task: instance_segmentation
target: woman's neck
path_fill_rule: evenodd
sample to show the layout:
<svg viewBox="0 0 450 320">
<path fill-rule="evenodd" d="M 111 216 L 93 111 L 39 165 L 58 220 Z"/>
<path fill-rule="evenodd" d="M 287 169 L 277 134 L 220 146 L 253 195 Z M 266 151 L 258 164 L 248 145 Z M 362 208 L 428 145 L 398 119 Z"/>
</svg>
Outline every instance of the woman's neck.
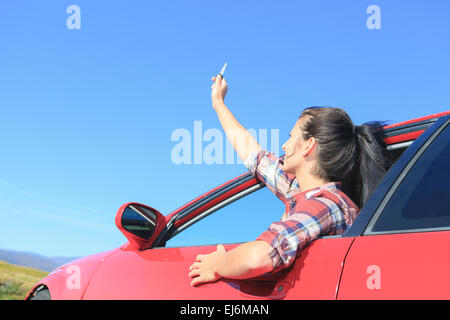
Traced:
<svg viewBox="0 0 450 320">
<path fill-rule="evenodd" d="M 302 192 L 308 190 L 318 187 L 330 182 L 328 180 L 320 178 L 309 173 L 299 173 L 301 174 L 296 174 L 296 179 L 300 189 Z"/>
</svg>

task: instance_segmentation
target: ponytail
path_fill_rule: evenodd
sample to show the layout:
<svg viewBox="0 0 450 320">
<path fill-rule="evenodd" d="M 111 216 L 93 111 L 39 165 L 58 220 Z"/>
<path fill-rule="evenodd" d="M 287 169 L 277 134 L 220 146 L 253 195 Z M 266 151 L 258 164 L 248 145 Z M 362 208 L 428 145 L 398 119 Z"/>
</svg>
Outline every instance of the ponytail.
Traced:
<svg viewBox="0 0 450 320">
<path fill-rule="evenodd" d="M 384 123 L 379 121 L 372 121 L 359 126 L 354 126 L 355 137 L 358 154 L 355 167 L 356 171 L 354 175 L 352 192 L 354 200 L 362 207 L 367 201 L 371 194 L 377 186 L 380 181 L 384 176 L 392 163 L 392 159 L 384 141 L 384 137 L 382 129 Z"/>
</svg>

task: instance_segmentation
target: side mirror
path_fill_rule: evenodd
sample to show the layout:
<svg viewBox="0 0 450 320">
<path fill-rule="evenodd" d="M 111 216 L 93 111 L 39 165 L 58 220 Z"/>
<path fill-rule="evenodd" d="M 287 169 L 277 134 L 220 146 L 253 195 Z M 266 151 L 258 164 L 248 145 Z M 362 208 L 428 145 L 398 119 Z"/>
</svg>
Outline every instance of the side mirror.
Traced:
<svg viewBox="0 0 450 320">
<path fill-rule="evenodd" d="M 150 247 L 157 236 L 166 225 L 166 221 L 164 216 L 156 210 L 152 208 L 139 203 L 131 202 L 132 203 L 127 203 L 121 206 L 117 212 L 115 220 L 116 225 L 129 241 L 128 250 L 142 250 Z"/>
</svg>

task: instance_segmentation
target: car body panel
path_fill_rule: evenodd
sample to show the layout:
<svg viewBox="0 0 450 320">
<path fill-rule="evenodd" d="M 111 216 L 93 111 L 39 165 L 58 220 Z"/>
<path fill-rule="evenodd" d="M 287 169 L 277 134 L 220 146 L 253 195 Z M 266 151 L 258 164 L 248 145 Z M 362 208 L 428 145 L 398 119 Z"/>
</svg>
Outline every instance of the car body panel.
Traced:
<svg viewBox="0 0 450 320">
<path fill-rule="evenodd" d="M 327 237 L 313 241 L 301 254 L 295 261 L 289 278 L 293 280 L 293 287 L 287 294 L 286 299 L 335 299 L 337 293 L 343 265 L 354 238 L 350 237 L 341 237 Z"/>
<path fill-rule="evenodd" d="M 338 294 L 338 299 L 450 299 L 450 256 L 444 247 L 450 242 L 450 231 L 439 231 L 437 232 L 430 232 L 395 234 L 362 236 L 356 238 L 347 257 Z"/>
<path fill-rule="evenodd" d="M 51 300 L 57 300 L 63 299 L 66 300 L 79 300 L 83 298 L 85 291 L 89 284 L 92 276 L 101 264 L 105 262 L 108 257 L 121 248 L 117 248 L 112 250 L 84 257 L 77 259 L 55 269 L 35 286 L 31 289 L 26 298 L 27 299 L 40 285 L 44 285 L 50 290 Z"/>
<path fill-rule="evenodd" d="M 206 246 L 167 248 L 162 248 L 140 251 L 117 251 L 105 261 L 91 279 L 91 283 L 85 294 L 83 299 L 233 299 L 334 299 L 341 274 L 341 270 L 344 259 L 353 238 L 323 238 L 315 241 L 304 251 L 291 268 L 274 275 L 269 274 L 252 279 L 240 280 L 222 279 L 213 283 L 209 283 L 194 287 L 190 286 L 191 279 L 188 275 L 190 266 L 195 260 L 197 255 L 211 252 L 215 250 L 216 246 Z M 228 251 L 238 244 L 224 246 Z"/>
</svg>

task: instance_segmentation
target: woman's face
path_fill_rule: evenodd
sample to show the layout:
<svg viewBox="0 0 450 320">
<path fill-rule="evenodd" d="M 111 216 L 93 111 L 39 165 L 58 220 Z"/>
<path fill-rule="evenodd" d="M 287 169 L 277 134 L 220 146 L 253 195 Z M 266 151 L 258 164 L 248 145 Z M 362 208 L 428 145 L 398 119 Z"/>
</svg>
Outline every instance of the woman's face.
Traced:
<svg viewBox="0 0 450 320">
<path fill-rule="evenodd" d="M 302 118 L 297 120 L 294 126 L 290 132 L 289 139 L 283 144 L 282 149 L 285 153 L 285 157 L 282 161 L 282 170 L 288 173 L 295 174 L 295 170 L 302 164 L 304 160 L 301 152 L 305 142 L 303 138 L 301 127 L 301 122 Z"/>
</svg>

